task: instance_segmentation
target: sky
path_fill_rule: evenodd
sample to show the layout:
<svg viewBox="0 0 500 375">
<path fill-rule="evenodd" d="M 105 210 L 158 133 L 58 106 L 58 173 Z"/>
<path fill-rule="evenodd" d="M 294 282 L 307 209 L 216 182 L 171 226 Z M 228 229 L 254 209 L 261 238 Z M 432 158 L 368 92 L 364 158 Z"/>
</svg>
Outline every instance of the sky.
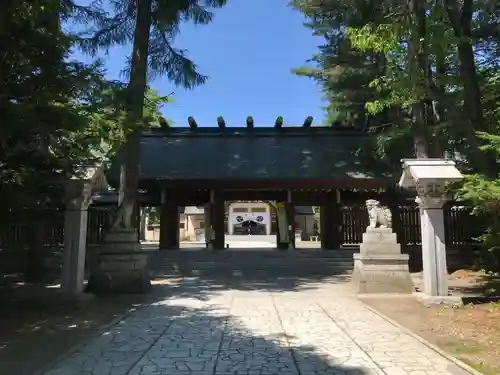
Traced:
<svg viewBox="0 0 500 375">
<path fill-rule="evenodd" d="M 163 77 L 150 82 L 150 86 L 164 95 L 174 93 L 173 102 L 163 107 L 164 116 L 173 120 L 175 126 L 187 126 L 187 117 L 192 115 L 200 126 L 216 126 L 217 116 L 223 116 L 228 126 L 244 126 L 246 117 L 253 116 L 256 126 L 272 126 L 276 117 L 282 115 L 287 126 L 300 125 L 307 116 L 313 116 L 316 126 L 323 122 L 322 95 L 319 85 L 307 78 L 295 76 L 290 69 L 302 66 L 315 53 L 322 40 L 312 35 L 310 30 L 303 26 L 304 19 L 302 14 L 288 6 L 289 0 L 230 0 L 224 8 L 215 10 L 213 23 L 204 26 L 182 25 L 180 34 L 173 43 L 175 47 L 188 50 L 187 54 L 198 66 L 200 73 L 210 77 L 207 83 L 192 90 L 186 90 L 175 86 Z M 126 57 L 130 55 L 131 46 L 119 46 L 111 49 L 107 55 L 99 55 L 104 59 L 108 77 L 112 79 L 125 79 L 120 76 Z M 76 53 L 76 58 L 91 61 L 90 57 Z"/>
</svg>

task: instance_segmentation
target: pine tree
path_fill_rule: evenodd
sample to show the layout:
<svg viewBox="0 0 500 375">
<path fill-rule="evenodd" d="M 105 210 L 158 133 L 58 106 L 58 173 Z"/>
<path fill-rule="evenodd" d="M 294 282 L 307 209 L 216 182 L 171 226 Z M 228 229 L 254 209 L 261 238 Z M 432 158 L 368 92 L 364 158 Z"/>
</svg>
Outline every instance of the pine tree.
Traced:
<svg viewBox="0 0 500 375">
<path fill-rule="evenodd" d="M 134 225 L 131 216 L 137 201 L 139 179 L 138 170 L 140 128 L 139 124 L 143 116 L 144 100 L 147 88 L 148 78 L 157 75 L 166 75 L 174 84 L 192 88 L 205 82 L 207 78 L 197 72 L 195 64 L 185 56 L 184 51 L 173 48 L 172 41 L 179 31 L 179 24 L 184 21 L 192 21 L 198 24 L 206 24 L 211 21 L 213 15 L 207 8 L 223 6 L 227 0 L 129 0 L 123 1 L 109 0 L 115 12 L 110 16 L 97 10 L 93 14 L 97 28 L 88 38 L 82 40 L 82 46 L 89 52 L 96 52 L 102 48 L 107 48 L 115 44 L 133 43 L 129 68 L 129 78 L 126 107 L 128 127 L 132 129 L 125 144 L 120 190 L 120 204 L 113 225 L 116 229 L 121 226 L 130 229 Z M 87 15 L 92 14 L 87 9 Z"/>
</svg>

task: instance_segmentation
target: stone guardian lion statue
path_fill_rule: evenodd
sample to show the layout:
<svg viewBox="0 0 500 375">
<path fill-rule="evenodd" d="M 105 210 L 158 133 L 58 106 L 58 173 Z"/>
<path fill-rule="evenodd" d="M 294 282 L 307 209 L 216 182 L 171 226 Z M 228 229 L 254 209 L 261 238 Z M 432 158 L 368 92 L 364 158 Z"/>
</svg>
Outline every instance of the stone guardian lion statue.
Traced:
<svg viewBox="0 0 500 375">
<path fill-rule="evenodd" d="M 392 214 L 389 208 L 381 205 L 379 201 L 373 199 L 369 199 L 365 202 L 367 208 L 369 219 L 369 224 L 368 228 L 392 228 Z"/>
</svg>

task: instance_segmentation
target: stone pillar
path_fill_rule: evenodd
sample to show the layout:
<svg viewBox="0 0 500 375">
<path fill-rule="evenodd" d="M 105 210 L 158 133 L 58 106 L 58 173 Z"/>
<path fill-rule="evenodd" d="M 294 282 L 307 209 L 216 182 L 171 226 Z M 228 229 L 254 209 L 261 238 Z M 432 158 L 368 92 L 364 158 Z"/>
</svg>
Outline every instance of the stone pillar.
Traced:
<svg viewBox="0 0 500 375">
<path fill-rule="evenodd" d="M 446 261 L 446 254 L 443 213 L 443 205 L 446 200 L 446 186 L 451 183 L 461 181 L 463 177 L 453 161 L 441 159 L 403 159 L 403 172 L 399 182 L 400 186 L 406 188 L 416 188 L 417 194 L 416 201 L 420 207 L 424 287 L 424 295 L 438 302 L 443 302 L 452 298 L 448 297 L 448 275 Z"/>
<path fill-rule="evenodd" d="M 224 201 L 219 199 L 216 195 L 212 207 L 212 213 L 213 233 L 215 238 L 213 240 L 213 245 L 214 249 L 224 249 L 225 243 L 225 232 L 224 228 L 225 208 Z"/>
<path fill-rule="evenodd" d="M 424 293 L 429 296 L 448 296 L 448 275 L 446 257 L 446 252 L 444 222 L 443 207 L 445 201 L 444 197 L 436 197 L 420 196 L 415 199 L 420 208 L 421 231 L 422 237 L 422 255 L 423 265 Z"/>
<path fill-rule="evenodd" d="M 234 205 L 229 205 L 228 210 L 228 233 L 229 235 L 233 235 L 234 233 L 234 223 L 232 222 L 233 206 Z"/>
<path fill-rule="evenodd" d="M 339 194 L 335 191 L 334 191 L 327 194 L 327 202 L 321 207 L 320 214 L 321 236 L 321 240 L 322 248 L 331 250 L 334 249 L 339 249 L 342 245 L 341 219 L 340 202 Z"/>
<path fill-rule="evenodd" d="M 167 200 L 162 203 L 160 215 L 160 249 L 179 249 L 179 209 L 178 205 L 174 202 Z"/>
<path fill-rule="evenodd" d="M 63 265 L 62 269 L 61 288 L 65 296 L 70 299 L 77 299 L 83 292 L 84 282 L 86 251 L 87 223 L 88 223 L 88 205 L 83 203 L 82 199 L 74 199 L 69 202 L 65 212 L 64 235 Z"/>
</svg>

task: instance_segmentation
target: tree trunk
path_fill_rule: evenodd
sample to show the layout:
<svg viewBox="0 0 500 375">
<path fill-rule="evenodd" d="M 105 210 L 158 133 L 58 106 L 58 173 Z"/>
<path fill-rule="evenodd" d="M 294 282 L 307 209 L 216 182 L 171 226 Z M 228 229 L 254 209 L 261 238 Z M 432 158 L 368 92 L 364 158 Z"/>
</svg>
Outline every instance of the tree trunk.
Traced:
<svg viewBox="0 0 500 375">
<path fill-rule="evenodd" d="M 480 144 L 476 136 L 476 130 L 483 130 L 484 121 L 480 86 L 478 80 L 472 41 L 472 20 L 474 9 L 473 0 L 464 0 L 461 8 L 458 0 L 445 0 L 447 13 L 455 35 L 458 41 L 457 45 L 459 61 L 460 75 L 462 79 L 464 88 L 463 118 L 467 120 L 461 122 L 460 126 L 463 134 L 471 146 L 471 159 L 475 168 L 488 176 L 491 170 L 489 162 L 486 157 L 479 149 Z"/>
<path fill-rule="evenodd" d="M 412 114 L 414 121 L 412 128 L 416 158 L 428 158 L 429 138 L 427 119 L 426 102 L 428 100 L 428 74 L 427 70 L 428 66 L 428 56 L 426 36 L 426 14 L 425 3 L 421 0 L 408 0 L 408 16 L 411 32 L 408 49 L 409 70 L 413 88 L 413 93 L 417 96 L 417 100 L 412 106 Z"/>
<path fill-rule="evenodd" d="M 137 221 L 133 217 L 138 201 L 139 175 L 138 162 L 139 164 L 139 147 L 141 131 L 140 122 L 143 116 L 144 98 L 146 93 L 147 83 L 148 57 L 151 20 L 151 0 L 137 0 L 137 14 L 132 56 L 131 71 L 129 84 L 127 90 L 127 123 L 133 131 L 126 136 L 126 142 L 124 146 L 124 159 L 121 168 L 119 199 L 119 205 L 113 221 L 113 230 L 122 227 L 128 229 L 132 229 L 137 225 Z"/>
</svg>

